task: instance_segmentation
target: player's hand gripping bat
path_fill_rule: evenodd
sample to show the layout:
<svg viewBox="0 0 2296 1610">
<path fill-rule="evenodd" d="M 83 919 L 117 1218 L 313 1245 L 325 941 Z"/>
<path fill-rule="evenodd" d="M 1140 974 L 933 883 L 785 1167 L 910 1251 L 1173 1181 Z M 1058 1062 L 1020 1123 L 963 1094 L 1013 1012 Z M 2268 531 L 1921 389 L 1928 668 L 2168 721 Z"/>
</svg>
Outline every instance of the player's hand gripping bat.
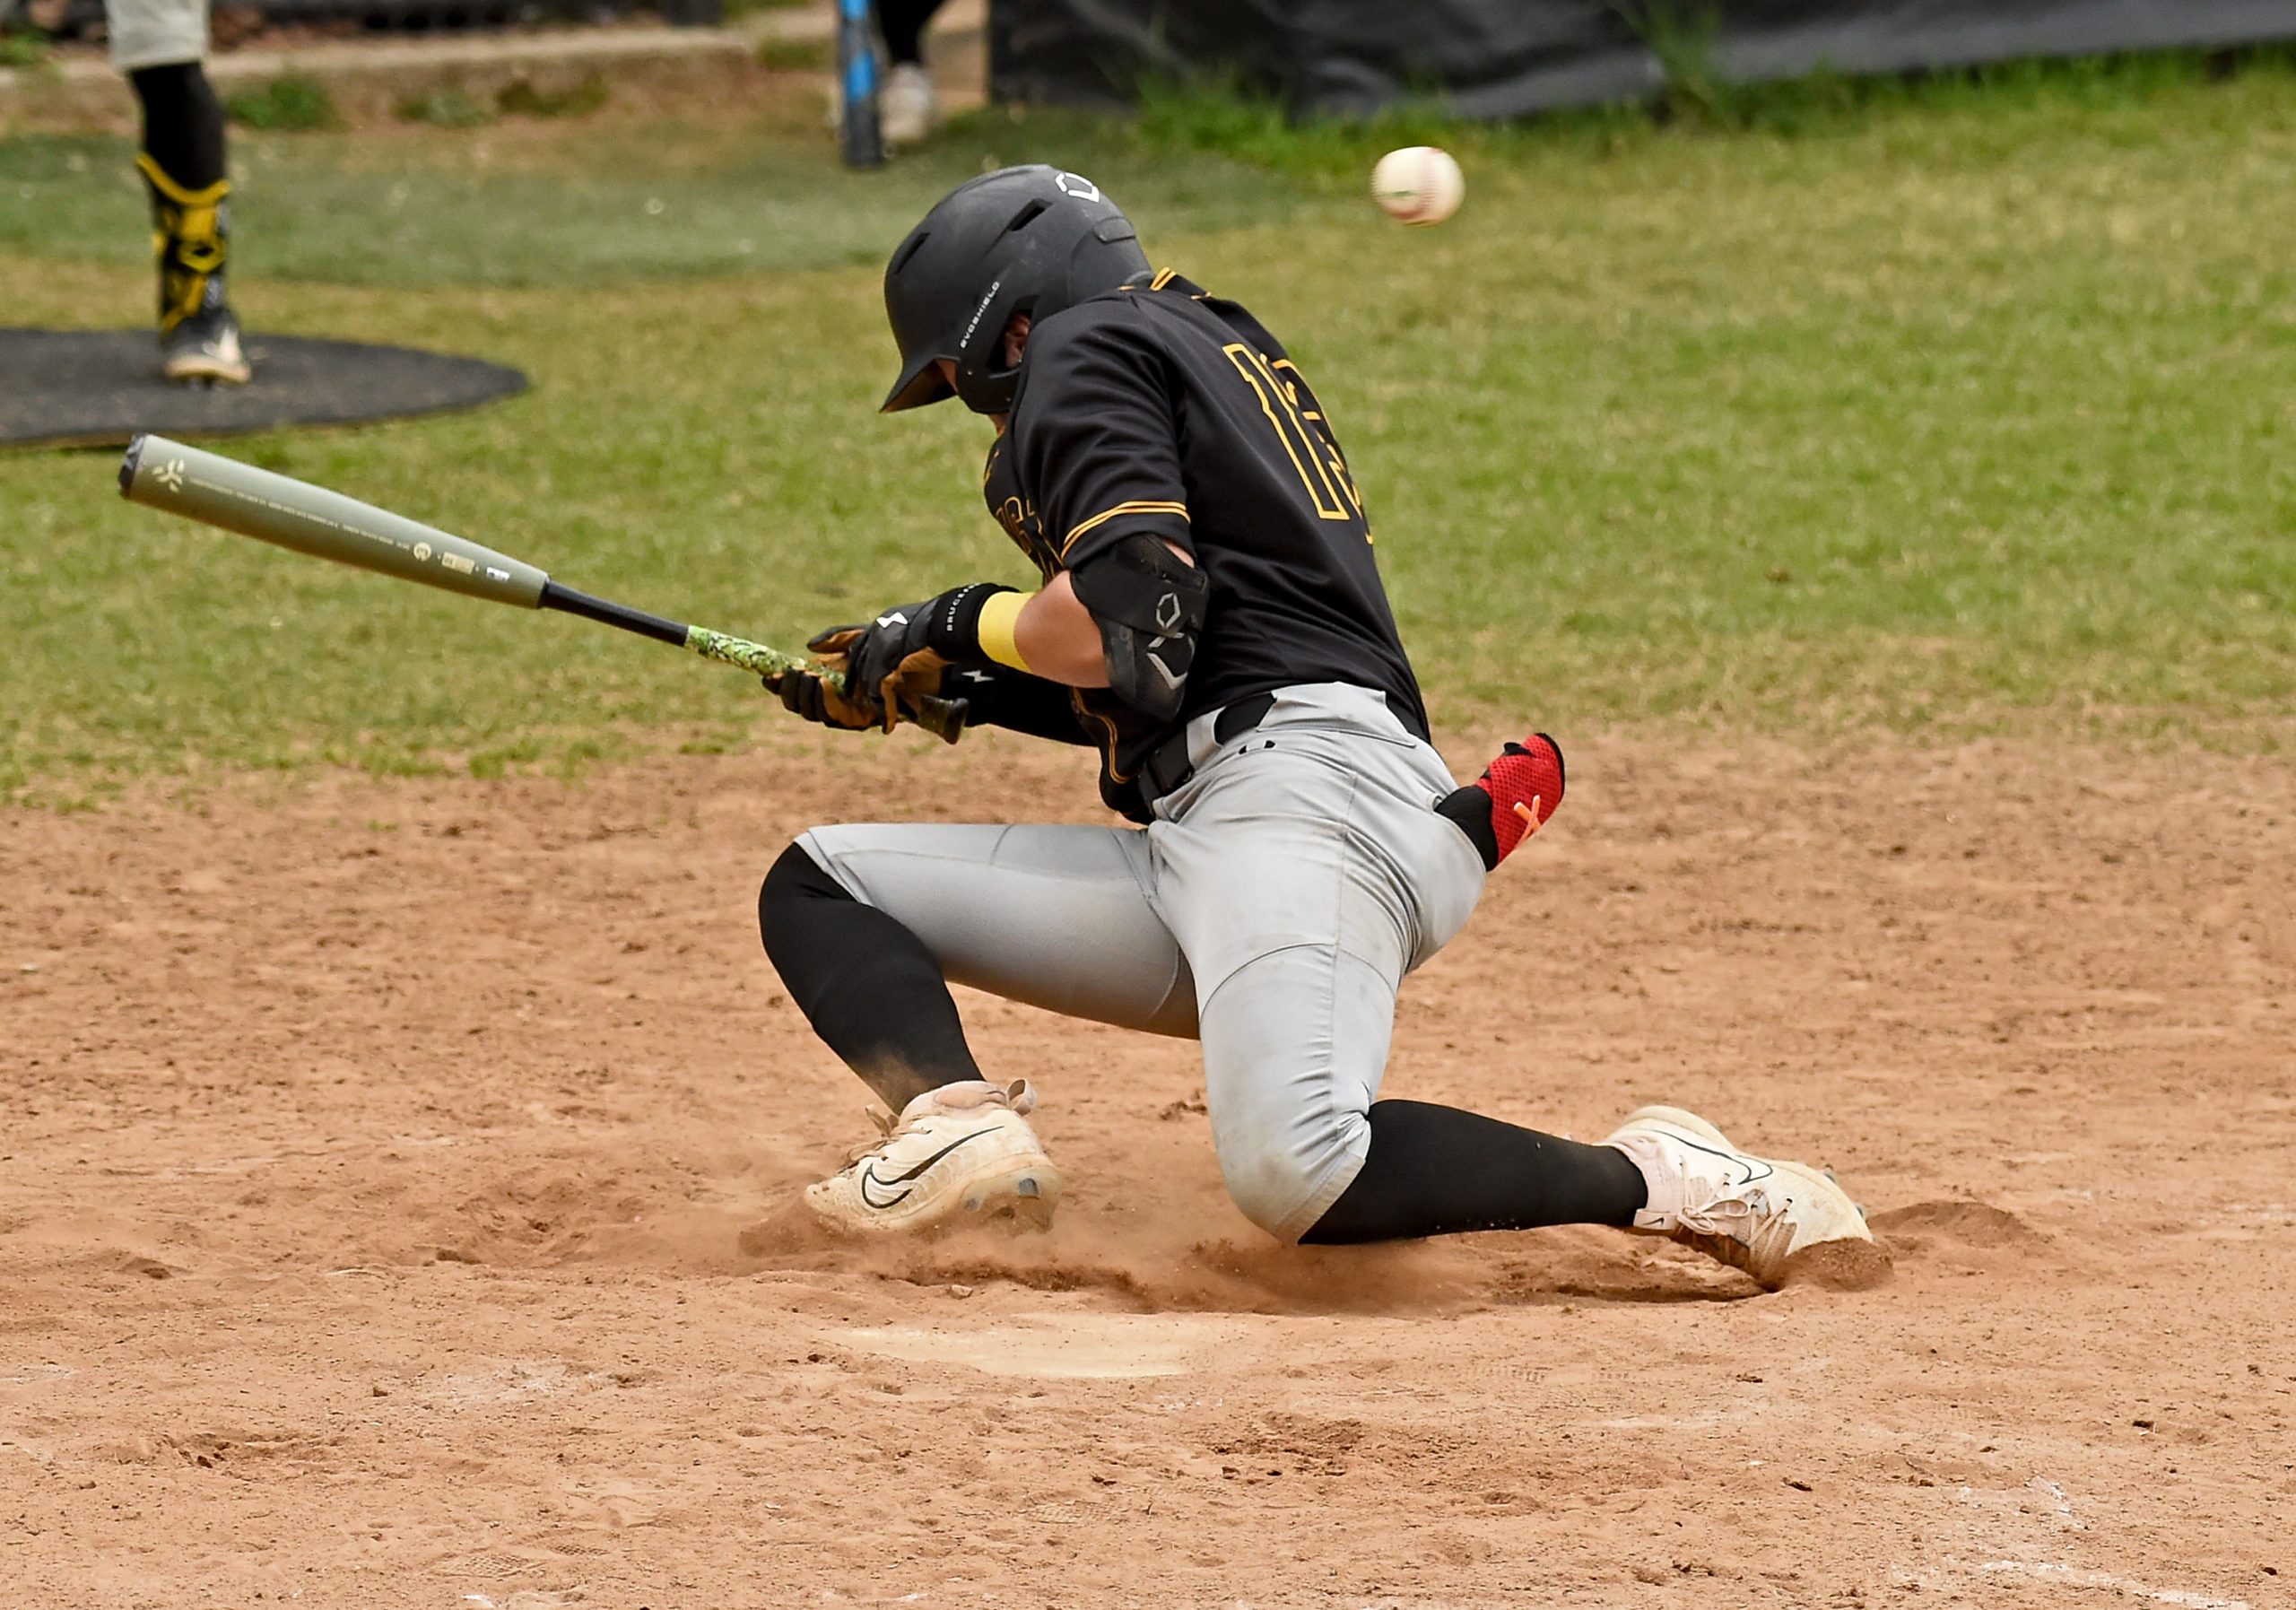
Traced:
<svg viewBox="0 0 2296 1610">
<path fill-rule="evenodd" d="M 595 597 L 555 582 L 543 570 L 501 553 L 341 494 L 157 436 L 138 435 L 129 446 L 118 476 L 126 499 L 293 550 L 483 599 L 570 614 L 683 648 L 774 680 L 791 672 L 819 669 L 813 663 L 768 646 Z M 963 729 L 964 701 L 926 697 L 904 702 L 898 715 L 953 744 Z"/>
</svg>

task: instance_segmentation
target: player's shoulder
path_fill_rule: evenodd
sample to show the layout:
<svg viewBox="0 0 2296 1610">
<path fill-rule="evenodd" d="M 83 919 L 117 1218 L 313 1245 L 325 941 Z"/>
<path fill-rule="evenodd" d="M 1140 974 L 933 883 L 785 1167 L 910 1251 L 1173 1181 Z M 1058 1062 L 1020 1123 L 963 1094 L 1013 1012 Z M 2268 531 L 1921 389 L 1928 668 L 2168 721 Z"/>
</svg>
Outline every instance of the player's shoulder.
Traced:
<svg viewBox="0 0 2296 1610">
<path fill-rule="evenodd" d="M 1030 333 L 1032 353 L 1041 338 L 1051 350 L 1074 346 L 1142 346 L 1165 350 L 1208 335 L 1225 339 L 1238 335 L 1275 355 L 1282 350 L 1240 304 L 1217 298 L 1168 267 L 1080 302 L 1049 318 Z"/>
<path fill-rule="evenodd" d="M 1138 288 L 1126 284 L 1086 299 L 1032 324 L 1028 336 L 1031 361 L 1063 349 L 1155 343 L 1155 326 L 1140 303 Z"/>
</svg>

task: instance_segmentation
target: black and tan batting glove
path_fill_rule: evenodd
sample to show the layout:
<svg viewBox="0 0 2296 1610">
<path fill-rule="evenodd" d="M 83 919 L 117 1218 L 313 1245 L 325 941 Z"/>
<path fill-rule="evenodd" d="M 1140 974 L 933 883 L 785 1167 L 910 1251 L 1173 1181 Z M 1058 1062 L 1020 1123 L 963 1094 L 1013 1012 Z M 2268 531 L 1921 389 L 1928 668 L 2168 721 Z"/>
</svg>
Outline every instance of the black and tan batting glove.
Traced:
<svg viewBox="0 0 2296 1610">
<path fill-rule="evenodd" d="M 839 730 L 865 730 L 880 727 L 883 718 L 874 706 L 851 699 L 845 692 L 847 652 L 865 629 L 857 625 L 831 629 L 812 639 L 806 647 L 823 662 L 819 669 L 796 669 L 762 678 L 765 686 L 778 696 L 786 709 L 810 721 Z"/>
<path fill-rule="evenodd" d="M 827 640 L 846 631 L 858 632 L 835 651 L 844 654 L 849 701 L 874 696 L 876 711 L 888 732 L 900 718 L 904 703 L 940 694 L 944 671 L 950 666 L 988 663 L 979 646 L 978 623 L 982 606 L 991 596 L 1014 589 L 985 581 L 953 588 L 935 597 L 884 610 L 868 626 L 826 634 L 808 646 L 819 654 Z"/>
</svg>

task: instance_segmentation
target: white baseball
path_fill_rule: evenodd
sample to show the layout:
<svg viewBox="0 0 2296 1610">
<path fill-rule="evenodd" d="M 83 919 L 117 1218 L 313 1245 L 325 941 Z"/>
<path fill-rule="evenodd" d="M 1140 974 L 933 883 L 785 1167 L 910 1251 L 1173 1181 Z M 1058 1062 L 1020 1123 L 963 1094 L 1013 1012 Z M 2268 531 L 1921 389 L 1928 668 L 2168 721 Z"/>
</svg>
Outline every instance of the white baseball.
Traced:
<svg viewBox="0 0 2296 1610">
<path fill-rule="evenodd" d="M 1448 152 L 1434 146 L 1413 146 L 1390 152 L 1376 164 L 1370 187 L 1376 202 L 1392 217 L 1406 224 L 1423 226 L 1442 222 L 1456 213 L 1464 196 L 1464 177 L 1457 161 Z"/>
</svg>

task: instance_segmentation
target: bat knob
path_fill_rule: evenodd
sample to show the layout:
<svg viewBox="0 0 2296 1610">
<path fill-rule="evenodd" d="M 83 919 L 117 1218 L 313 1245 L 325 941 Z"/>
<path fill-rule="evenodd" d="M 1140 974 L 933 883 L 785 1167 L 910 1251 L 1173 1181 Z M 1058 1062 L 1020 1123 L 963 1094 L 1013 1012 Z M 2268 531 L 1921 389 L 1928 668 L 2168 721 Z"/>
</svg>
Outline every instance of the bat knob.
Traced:
<svg viewBox="0 0 2296 1610">
<path fill-rule="evenodd" d="M 148 438 L 144 433 L 138 433 L 132 439 L 126 451 L 118 474 L 118 484 L 123 497 L 128 494 L 140 464 L 140 459 Z"/>
<path fill-rule="evenodd" d="M 949 744 L 957 744 L 964 732 L 969 716 L 969 702 L 962 699 L 946 699 L 929 697 L 917 701 L 917 708 L 910 715 L 913 722 Z"/>
</svg>

